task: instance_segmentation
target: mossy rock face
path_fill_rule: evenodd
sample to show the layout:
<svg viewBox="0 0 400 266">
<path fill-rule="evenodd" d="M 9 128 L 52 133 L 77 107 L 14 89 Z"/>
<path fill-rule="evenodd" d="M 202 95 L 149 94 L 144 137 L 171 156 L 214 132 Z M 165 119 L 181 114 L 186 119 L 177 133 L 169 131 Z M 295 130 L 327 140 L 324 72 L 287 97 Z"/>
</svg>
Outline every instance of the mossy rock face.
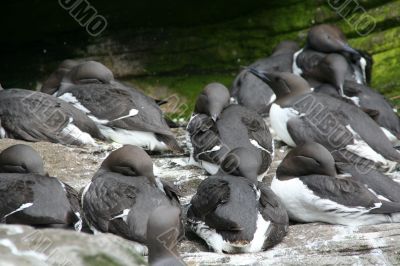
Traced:
<svg viewBox="0 0 400 266">
<path fill-rule="evenodd" d="M 83 261 L 85 262 L 85 265 L 92 266 L 119 266 L 120 264 L 116 262 L 111 258 L 104 254 L 99 254 L 95 256 L 87 256 L 83 257 Z"/>
<path fill-rule="evenodd" d="M 88 256 L 84 256 L 83 259 L 85 265 L 90 266 L 120 266 L 120 264 L 112 259 L 112 258 L 105 254 L 96 254 L 98 255 Z"/>
<path fill-rule="evenodd" d="M 45 1 L 20 4 L 7 2 L 3 10 L 10 10 L 2 15 L 0 21 L 3 25 L 13 25 L 5 30 L 4 37 L 0 42 L 4 50 L 0 67 L 0 81 L 4 87 L 19 87 L 35 89 L 40 82 L 44 80 L 60 61 L 66 58 L 89 58 L 101 61 L 113 70 L 117 77 L 126 82 L 136 85 L 157 97 L 160 91 L 165 91 L 165 95 L 176 93 L 191 108 L 197 94 L 207 82 L 218 81 L 229 86 L 241 67 L 249 64 L 261 57 L 268 56 L 276 44 L 283 40 L 291 39 L 303 44 L 309 26 L 320 23 L 334 23 L 341 27 L 353 46 L 371 53 L 375 62 L 373 73 L 372 86 L 389 97 L 397 96 L 399 91 L 400 71 L 397 64 L 400 53 L 400 12 L 400 1 L 387 0 L 359 1 L 295 1 L 269 1 L 253 0 L 249 2 L 234 1 L 226 5 L 215 1 L 207 0 L 195 3 L 179 0 L 173 4 L 155 0 L 146 3 L 127 1 L 115 3 L 107 1 L 96 1 L 92 6 L 107 19 L 108 25 L 105 31 L 97 37 L 91 37 L 66 11 L 53 1 Z M 19 10 L 17 19 L 11 10 Z M 180 112 L 186 117 L 188 112 Z"/>
</svg>

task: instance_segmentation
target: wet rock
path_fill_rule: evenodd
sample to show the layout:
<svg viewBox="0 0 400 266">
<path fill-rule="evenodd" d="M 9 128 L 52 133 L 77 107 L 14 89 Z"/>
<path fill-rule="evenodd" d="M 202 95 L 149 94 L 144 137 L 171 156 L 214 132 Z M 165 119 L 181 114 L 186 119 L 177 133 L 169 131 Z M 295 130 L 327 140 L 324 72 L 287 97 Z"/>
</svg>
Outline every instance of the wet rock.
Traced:
<svg viewBox="0 0 400 266">
<path fill-rule="evenodd" d="M 67 230 L 53 229 L 35 229 L 29 226 L 11 225 L 0 225 L 0 255 L 1 253 L 0 265 L 15 265 L 22 266 L 51 265 L 73 266 L 90 265 L 96 266 L 107 265 L 146 265 L 145 259 L 138 254 L 139 246 L 135 243 L 110 234 L 105 234 L 91 235 Z"/>
</svg>

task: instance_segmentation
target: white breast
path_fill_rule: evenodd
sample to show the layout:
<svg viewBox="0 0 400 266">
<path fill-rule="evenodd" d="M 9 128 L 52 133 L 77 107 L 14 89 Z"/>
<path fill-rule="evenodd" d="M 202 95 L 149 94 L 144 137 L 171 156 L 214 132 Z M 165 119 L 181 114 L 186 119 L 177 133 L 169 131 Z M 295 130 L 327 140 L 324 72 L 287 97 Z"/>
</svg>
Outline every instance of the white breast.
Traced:
<svg viewBox="0 0 400 266">
<path fill-rule="evenodd" d="M 250 252 L 248 253 L 262 251 L 262 248 L 266 239 L 268 236 L 268 231 L 271 224 L 271 222 L 269 221 L 264 220 L 264 219 L 260 213 L 258 213 L 258 217 L 256 225 L 256 230 L 254 234 L 254 237 L 250 243 L 245 247 L 243 247 L 244 252 Z"/>
<path fill-rule="evenodd" d="M 331 200 L 321 198 L 315 195 L 299 178 L 295 178 L 281 181 L 275 177 L 271 184 L 271 188 L 281 200 L 285 206 L 291 219 L 302 222 L 322 222 L 334 224 L 353 225 L 362 225 L 386 223 L 391 221 L 390 216 L 378 214 L 367 214 L 372 209 L 381 207 L 381 203 L 376 205 L 370 209 L 367 209 L 363 207 L 353 207 L 345 206 Z"/>
<path fill-rule="evenodd" d="M 105 137 L 115 142 L 122 144 L 129 144 L 139 146 L 145 149 L 150 150 L 159 150 L 161 151 L 169 149 L 164 142 L 158 140 L 153 132 L 137 131 L 133 130 L 129 130 L 117 128 L 112 128 L 102 125 L 98 125 L 101 132 Z"/>
<path fill-rule="evenodd" d="M 6 132 L 4 128 L 0 126 L 0 138 L 6 138 Z"/>
<path fill-rule="evenodd" d="M 87 133 L 80 130 L 77 126 L 73 124 L 73 120 L 71 117 L 70 120 L 68 124 L 65 128 L 62 129 L 61 134 L 62 136 L 69 137 L 70 137 L 72 142 L 72 140 L 76 140 L 83 144 L 96 145 L 96 144 L 95 140 L 91 137 L 91 135 Z"/>
<path fill-rule="evenodd" d="M 271 126 L 279 137 L 281 139 L 288 145 L 294 147 L 296 146 L 287 129 L 287 122 L 292 118 L 297 117 L 299 116 L 297 111 L 292 108 L 282 108 L 277 104 L 273 103 L 271 106 L 270 113 L 270 118 Z"/>
<path fill-rule="evenodd" d="M 218 164 L 215 164 L 207 161 L 201 160 L 196 160 L 196 158 L 194 158 L 197 163 L 197 166 L 199 166 L 205 169 L 209 174 L 214 175 L 217 173 L 220 167 Z M 198 154 L 197 153 L 197 158 L 202 154 L 209 153 L 220 150 L 221 149 L 221 145 L 217 145 L 212 148 L 212 149 L 204 151 Z"/>
<path fill-rule="evenodd" d="M 200 166 L 204 169 L 211 175 L 215 175 L 219 171 L 220 167 L 219 165 L 202 160 L 200 160 L 199 163 Z"/>
<path fill-rule="evenodd" d="M 362 73 L 363 78 L 366 83 L 366 67 L 367 63 L 364 57 L 361 57 L 360 60 L 360 62 Z"/>
<path fill-rule="evenodd" d="M 277 99 L 276 94 L 272 94 L 269 103 L 268 101 L 268 105 L 273 103 L 276 99 L 276 97 Z"/>
<path fill-rule="evenodd" d="M 83 209 L 84 202 L 84 199 L 85 195 L 89 189 L 92 183 L 91 181 L 90 183 L 86 185 L 82 193 L 80 201 L 81 201 L 81 205 Z"/>
<path fill-rule="evenodd" d="M 304 72 L 297 66 L 297 62 L 296 61 L 298 56 L 303 50 L 304 49 L 300 49 L 300 50 L 295 53 L 294 53 L 293 57 L 293 61 L 292 70 L 293 74 L 295 74 L 299 76 Z"/>
<path fill-rule="evenodd" d="M 364 84 L 364 80 L 363 75 L 359 69 L 355 69 L 354 73 L 354 77 L 357 83 L 360 84 Z"/>
<path fill-rule="evenodd" d="M 265 220 L 259 212 L 258 217 L 256 225 L 256 230 L 253 238 L 248 244 L 242 243 L 244 244 L 231 243 L 223 239 L 221 235 L 217 233 L 215 229 L 209 227 L 203 222 L 193 222 L 188 220 L 190 226 L 192 230 L 208 244 L 215 252 L 220 253 L 224 252 L 231 253 L 250 253 L 262 251 L 262 248 L 266 239 L 268 236 L 268 232 L 271 222 Z"/>
</svg>

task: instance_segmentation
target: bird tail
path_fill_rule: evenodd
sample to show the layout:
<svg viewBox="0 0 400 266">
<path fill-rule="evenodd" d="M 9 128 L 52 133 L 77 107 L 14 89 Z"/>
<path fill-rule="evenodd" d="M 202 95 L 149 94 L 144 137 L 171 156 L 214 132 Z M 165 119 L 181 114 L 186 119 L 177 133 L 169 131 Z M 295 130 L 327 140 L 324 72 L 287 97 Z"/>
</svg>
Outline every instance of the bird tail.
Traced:
<svg viewBox="0 0 400 266">
<path fill-rule="evenodd" d="M 178 153 L 182 153 L 184 152 L 183 148 L 180 147 L 177 141 L 174 136 L 168 135 L 156 134 L 156 136 L 158 140 L 163 142 L 167 145 L 170 150 L 175 152 Z"/>
</svg>

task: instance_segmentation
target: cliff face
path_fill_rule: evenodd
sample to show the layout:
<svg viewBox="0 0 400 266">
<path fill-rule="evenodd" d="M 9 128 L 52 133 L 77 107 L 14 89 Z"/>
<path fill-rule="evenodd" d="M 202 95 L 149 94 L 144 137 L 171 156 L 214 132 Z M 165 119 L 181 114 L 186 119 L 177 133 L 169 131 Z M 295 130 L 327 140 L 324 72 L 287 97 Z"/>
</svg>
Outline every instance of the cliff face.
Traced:
<svg viewBox="0 0 400 266">
<path fill-rule="evenodd" d="M 179 102 L 190 105 L 185 109 L 190 109 L 195 96 L 206 83 L 213 81 L 219 81 L 229 86 L 240 67 L 248 64 L 261 57 L 268 56 L 275 45 L 282 40 L 291 39 L 303 44 L 307 30 L 311 25 L 321 23 L 335 23 L 341 27 L 353 46 L 371 53 L 375 62 L 372 82 L 372 86 L 385 94 L 389 98 L 398 94 L 400 82 L 398 62 L 400 53 L 400 12 L 400 1 L 383 0 L 363 1 L 350 0 L 304 1 L 232 1 L 228 4 L 222 2 L 202 1 L 196 4 L 180 0 L 169 3 L 154 0 L 141 3 L 129 1 L 97 1 L 90 4 L 98 16 L 103 16 L 107 24 L 104 31 L 95 36 L 88 33 L 85 25 L 81 26 L 73 17 L 74 15 L 82 24 L 89 19 L 77 11 L 63 7 L 63 3 L 80 2 L 77 0 L 61 0 L 57 1 L 33 1 L 29 3 L 7 2 L 0 20 L 3 30 L 3 37 L 0 41 L 1 49 L 0 82 L 5 87 L 21 87 L 34 89 L 37 83 L 43 80 L 62 59 L 69 58 L 90 58 L 101 61 L 113 70 L 117 77 L 127 82 L 131 82 L 161 98 L 177 91 Z"/>
</svg>

